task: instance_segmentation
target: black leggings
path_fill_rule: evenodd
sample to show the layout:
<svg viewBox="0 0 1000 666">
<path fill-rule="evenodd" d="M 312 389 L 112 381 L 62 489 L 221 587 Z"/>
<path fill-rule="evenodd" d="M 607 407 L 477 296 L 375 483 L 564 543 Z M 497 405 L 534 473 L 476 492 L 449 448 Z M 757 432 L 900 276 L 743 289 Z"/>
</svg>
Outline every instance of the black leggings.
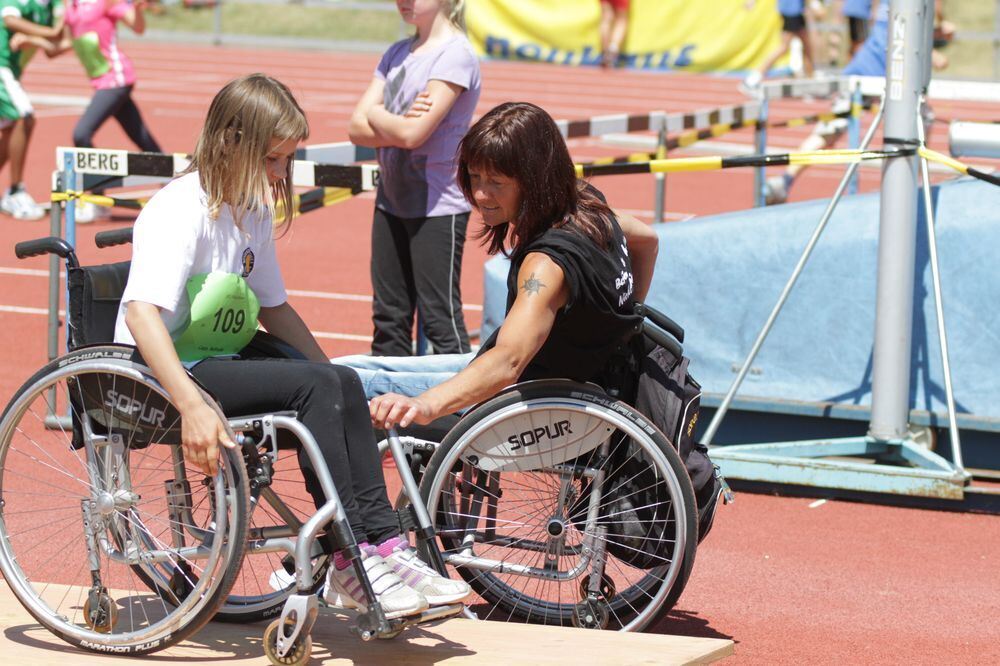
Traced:
<svg viewBox="0 0 1000 666">
<path fill-rule="evenodd" d="M 76 147 L 93 148 L 93 136 L 109 117 L 114 116 L 130 139 L 141 150 L 147 152 L 162 152 L 160 147 L 145 125 L 138 108 L 131 97 L 132 85 L 122 87 L 97 90 L 85 111 L 73 130 L 73 140 Z"/>
<path fill-rule="evenodd" d="M 373 292 L 373 313 L 374 335 L 371 354 L 378 356 L 412 356 L 412 332 L 414 311 L 419 311 L 426 336 L 436 354 L 465 353 L 471 350 L 463 315 L 460 286 L 461 264 L 469 213 L 422 218 L 398 218 L 376 207 L 373 218 L 371 272 Z"/>
<path fill-rule="evenodd" d="M 291 410 L 297 411 L 299 420 L 311 431 L 321 450 L 357 542 L 379 543 L 399 532 L 399 524 L 388 499 L 380 460 L 363 389 L 357 373 L 346 367 L 307 361 L 280 359 L 205 359 L 190 371 L 219 402 L 225 414 L 235 416 Z M 311 462 L 301 446 L 297 455 L 307 489 L 318 509 L 325 502 L 325 497 Z"/>
</svg>

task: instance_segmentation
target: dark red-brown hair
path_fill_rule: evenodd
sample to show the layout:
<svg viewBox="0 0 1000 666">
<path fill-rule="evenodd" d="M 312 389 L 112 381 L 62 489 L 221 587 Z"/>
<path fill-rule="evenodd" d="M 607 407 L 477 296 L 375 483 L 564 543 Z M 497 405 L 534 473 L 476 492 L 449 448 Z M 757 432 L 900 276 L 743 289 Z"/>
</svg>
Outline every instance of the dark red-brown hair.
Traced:
<svg viewBox="0 0 1000 666">
<path fill-rule="evenodd" d="M 556 124 L 549 114 L 536 105 L 520 102 L 508 102 L 495 107 L 479 119 L 470 129 L 459 145 L 458 182 L 467 200 L 476 208 L 469 175 L 470 168 L 496 173 L 515 180 L 520 190 L 521 201 L 516 220 L 506 224 L 483 228 L 477 235 L 491 254 L 506 252 L 506 242 L 515 253 L 550 228 L 570 228 L 583 234 L 601 247 L 608 247 L 612 241 L 608 219 L 612 212 L 590 186 L 576 177 L 575 169 L 566 144 Z"/>
</svg>

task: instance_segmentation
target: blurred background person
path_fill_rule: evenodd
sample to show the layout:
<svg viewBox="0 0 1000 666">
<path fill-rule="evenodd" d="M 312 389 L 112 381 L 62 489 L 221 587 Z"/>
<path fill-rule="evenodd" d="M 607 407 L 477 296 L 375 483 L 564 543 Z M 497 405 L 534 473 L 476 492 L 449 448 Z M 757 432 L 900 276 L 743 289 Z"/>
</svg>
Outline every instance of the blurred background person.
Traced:
<svg viewBox="0 0 1000 666">
<path fill-rule="evenodd" d="M 601 65 L 604 68 L 614 67 L 618 65 L 619 57 L 627 32 L 629 12 L 629 0 L 600 0 L 601 15 L 600 24 L 600 30 L 602 54 Z"/>
<path fill-rule="evenodd" d="M 872 10 L 871 0 L 844 0 L 842 8 L 842 14 L 847 21 L 850 41 L 849 53 L 852 57 L 867 39 L 869 34 L 869 22 L 871 18 Z"/>
<path fill-rule="evenodd" d="M 96 132 L 109 118 L 114 117 L 129 138 L 141 151 L 160 153 L 162 149 L 145 124 L 137 106 L 132 98 L 132 92 L 136 82 L 136 75 L 130 59 L 119 49 L 116 25 L 121 21 L 139 36 L 145 32 L 144 0 L 68 0 L 65 12 L 65 29 L 59 48 L 63 50 L 74 49 L 94 89 L 93 97 L 73 130 L 74 147 L 94 148 L 93 139 Z M 75 221 L 79 223 L 87 223 L 110 214 L 109 208 L 86 202 L 77 202 Z"/>
<path fill-rule="evenodd" d="M 814 66 L 811 43 L 805 15 L 805 0 L 777 0 L 777 8 L 782 20 L 781 42 L 778 48 L 769 55 L 759 69 L 750 72 L 744 80 L 742 86 L 745 92 L 754 92 L 776 63 L 790 51 L 792 40 L 797 37 L 802 43 L 803 70 L 804 76 L 812 78 L 814 71 Z"/>
<path fill-rule="evenodd" d="M 39 47 L 48 50 L 50 55 L 55 55 L 50 40 L 56 38 L 62 28 L 62 5 L 59 1 L 21 0 L 1 0 L 0 5 L 0 106 L 0 168 L 10 159 L 11 185 L 0 200 L 0 210 L 16 219 L 33 220 L 44 218 L 45 210 L 37 204 L 24 187 L 23 178 L 28 148 L 35 123 L 34 109 L 20 82 L 24 67 Z"/>
</svg>

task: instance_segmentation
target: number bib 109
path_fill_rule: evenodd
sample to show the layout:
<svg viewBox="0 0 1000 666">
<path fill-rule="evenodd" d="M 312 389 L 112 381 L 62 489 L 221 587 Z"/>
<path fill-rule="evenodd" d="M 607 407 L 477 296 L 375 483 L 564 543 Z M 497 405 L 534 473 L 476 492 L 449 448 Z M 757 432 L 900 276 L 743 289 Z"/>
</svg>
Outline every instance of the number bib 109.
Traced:
<svg viewBox="0 0 1000 666">
<path fill-rule="evenodd" d="M 186 287 L 190 305 L 190 322 L 174 340 L 174 345 L 181 360 L 187 362 L 197 361 L 208 357 L 235 354 L 248 344 L 257 331 L 257 320 L 260 308 L 258 299 L 245 280 L 237 274 L 214 272 L 191 277 Z"/>
</svg>

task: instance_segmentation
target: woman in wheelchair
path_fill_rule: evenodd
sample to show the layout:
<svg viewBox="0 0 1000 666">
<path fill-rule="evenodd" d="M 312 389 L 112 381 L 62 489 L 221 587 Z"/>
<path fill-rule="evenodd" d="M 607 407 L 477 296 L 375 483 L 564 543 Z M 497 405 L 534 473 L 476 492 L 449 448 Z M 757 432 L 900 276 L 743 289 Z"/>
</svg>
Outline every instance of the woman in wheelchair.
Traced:
<svg viewBox="0 0 1000 666">
<path fill-rule="evenodd" d="M 657 236 L 649 227 L 630 216 L 614 212 L 597 189 L 576 177 L 573 163 L 557 125 L 543 109 L 529 103 L 506 103 L 491 110 L 472 127 L 460 146 L 459 180 L 466 197 L 483 218 L 484 226 L 479 235 L 492 253 L 503 252 L 511 257 L 506 317 L 502 326 L 482 346 L 476 357 L 389 359 L 354 357 L 341 360 L 357 368 L 369 393 L 371 420 L 379 427 L 427 423 L 485 400 L 515 382 L 543 378 L 564 378 L 602 384 L 609 360 L 642 319 L 634 313 L 634 304 L 643 300 L 650 285 L 658 247 Z M 430 388 L 414 396 L 412 387 Z"/>
<path fill-rule="evenodd" d="M 361 551 L 365 569 L 388 618 L 418 613 L 431 605 L 453 603 L 469 595 L 468 584 L 441 577 L 411 551 L 389 502 L 362 388 L 355 371 L 331 363 L 288 300 L 276 258 L 272 230 L 276 207 L 285 225 L 291 220 L 293 158 L 297 145 L 309 135 L 306 117 L 287 87 L 266 75 L 254 74 L 230 82 L 213 100 L 189 169 L 151 198 L 135 224 L 133 259 L 115 330 L 115 342 L 133 344 L 175 402 L 180 414 L 184 457 L 208 474 L 216 472 L 220 447 L 234 447 L 221 420 L 202 397 L 191 377 L 217 398 L 226 414 L 248 414 L 292 410 L 317 439 Z M 364 608 L 364 593 L 353 568 L 337 551 L 327 575 L 326 598 L 333 605 Z M 253 337 L 259 324 L 301 352 L 308 360 L 245 357 L 241 352 Z M 306 486 L 318 508 L 326 499 L 308 457 L 299 449 L 299 460 Z"/>
</svg>

